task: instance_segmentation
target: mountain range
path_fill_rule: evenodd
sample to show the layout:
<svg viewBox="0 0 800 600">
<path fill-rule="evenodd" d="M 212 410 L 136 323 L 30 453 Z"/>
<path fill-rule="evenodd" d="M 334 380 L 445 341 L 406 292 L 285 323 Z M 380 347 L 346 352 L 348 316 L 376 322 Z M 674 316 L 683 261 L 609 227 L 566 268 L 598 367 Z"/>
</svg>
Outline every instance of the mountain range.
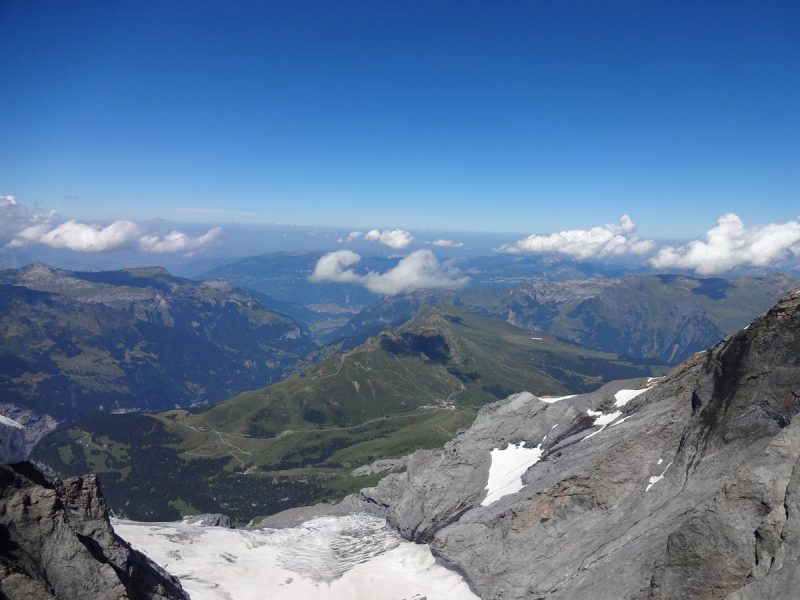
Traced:
<svg viewBox="0 0 800 600">
<path fill-rule="evenodd" d="M 643 275 L 618 278 L 599 278 L 564 280 L 531 279 L 504 287 L 487 287 L 454 292 L 420 292 L 416 294 L 383 299 L 359 312 L 345 325 L 327 334 L 324 341 L 347 348 L 385 328 L 400 325 L 423 306 L 443 302 L 455 304 L 477 313 L 505 320 L 512 324 L 589 348 L 618 353 L 636 359 L 676 364 L 696 352 L 704 349 L 742 327 L 800 282 L 797 277 L 777 275 L 761 278 L 730 279 L 706 278 L 672 275 Z"/>
<path fill-rule="evenodd" d="M 339 599 L 374 587 L 375 577 L 413 597 L 516 599 L 540 598 L 752 600 L 794 598 L 800 578 L 800 397 L 800 289 L 738 331 L 704 351 L 696 353 L 664 375 L 617 380 L 588 393 L 555 397 L 525 391 L 483 406 L 471 426 L 439 448 L 417 450 L 403 460 L 401 469 L 337 503 L 299 507 L 269 516 L 256 528 L 214 531 L 202 522 L 154 523 L 118 522 L 119 531 L 164 564 L 173 565 L 184 582 L 208 598 L 261 597 L 265 591 L 287 598 L 318 596 Z M 99 566 L 94 558 L 82 555 L 75 566 L 93 573 Z M 441 574 L 419 546 L 427 547 L 450 574 Z M 383 521 L 415 546 L 402 545 L 383 527 Z M 427 359 L 441 355 L 443 346 L 424 344 Z M 19 574 L 19 556 L 1 564 Z M 25 519 L 13 513 L 7 522 L 12 531 Z M 81 490 L 85 485 L 56 483 L 55 489 Z M 400 328 L 392 339 L 417 330 Z M 105 444 L 101 437 L 83 443 Z M 460 316 L 449 308 L 442 316 Z M 31 565 L 44 559 L 33 553 Z M 208 525 L 224 521 L 214 515 Z"/>
<path fill-rule="evenodd" d="M 171 411 L 152 416 L 96 414 L 41 440 L 31 456 L 64 476 L 90 471 L 99 472 L 112 510 L 134 519 L 169 520 L 191 512 L 224 511 L 240 522 L 314 500 L 334 500 L 378 478 L 353 476 L 353 471 L 374 461 L 402 456 L 418 448 L 437 447 L 470 425 L 479 407 L 520 389 L 533 389 L 540 394 L 559 396 L 593 389 L 608 380 L 663 372 L 663 367 L 632 362 L 613 354 L 587 350 L 547 337 L 531 336 L 528 331 L 451 306 L 428 307 L 400 328 L 389 330 L 344 353 L 333 355 L 271 386 L 236 396 L 201 412 Z"/>
<path fill-rule="evenodd" d="M 69 422 L 95 411 L 158 410 L 180 406 L 203 406 L 280 379 L 301 364 L 316 347 L 297 321 L 267 308 L 264 297 L 220 281 L 196 282 L 172 276 L 161 267 L 104 272 L 70 272 L 35 264 L 25 268 L 0 272 L 0 397 L 5 411 L 31 425 L 35 423 Z"/>
</svg>

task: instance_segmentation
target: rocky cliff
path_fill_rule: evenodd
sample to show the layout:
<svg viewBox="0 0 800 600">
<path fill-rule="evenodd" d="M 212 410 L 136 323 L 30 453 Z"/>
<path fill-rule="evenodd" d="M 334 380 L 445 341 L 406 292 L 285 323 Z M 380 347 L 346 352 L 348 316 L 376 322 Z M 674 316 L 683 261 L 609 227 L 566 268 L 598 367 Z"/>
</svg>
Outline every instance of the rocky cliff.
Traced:
<svg viewBox="0 0 800 600">
<path fill-rule="evenodd" d="M 28 462 L 12 465 L 0 464 L 0 598 L 12 600 L 78 599 L 107 600 L 188 600 L 178 581 L 116 535 L 110 525 L 106 506 L 94 475 L 50 483 Z"/>
<path fill-rule="evenodd" d="M 733 599 L 795 598 L 800 581 L 800 403 L 800 292 L 795 292 L 743 329 L 705 352 L 694 355 L 662 380 L 633 380 L 609 384 L 594 393 L 559 399 L 541 399 L 522 393 L 484 408 L 469 431 L 440 450 L 415 452 L 408 460 L 406 473 L 387 475 L 377 487 L 361 491 L 361 501 L 383 513 L 406 538 L 430 543 L 437 555 L 465 575 L 480 598 L 495 599 Z M 504 477 L 507 485 L 489 489 Z M 516 467 L 522 478 L 513 486 Z"/>
</svg>

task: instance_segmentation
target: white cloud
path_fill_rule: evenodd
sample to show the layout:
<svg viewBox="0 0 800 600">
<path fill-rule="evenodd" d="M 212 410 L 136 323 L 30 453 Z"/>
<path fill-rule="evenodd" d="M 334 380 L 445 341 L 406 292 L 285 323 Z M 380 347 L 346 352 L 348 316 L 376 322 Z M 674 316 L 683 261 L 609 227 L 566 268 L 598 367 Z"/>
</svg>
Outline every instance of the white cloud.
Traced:
<svg viewBox="0 0 800 600">
<path fill-rule="evenodd" d="M 32 212 L 25 206 L 17 202 L 14 196 L 10 195 L 0 195 L 0 243 L 11 238 L 19 231 L 36 224 L 42 224 L 50 222 L 57 218 L 57 214 L 53 211 L 36 211 Z"/>
<path fill-rule="evenodd" d="M 500 250 L 504 252 L 513 253 L 529 252 L 534 253 L 561 253 L 580 259 L 614 256 L 628 254 L 644 254 L 653 250 L 656 244 L 650 240 L 641 240 L 634 235 L 636 226 L 628 215 L 622 215 L 619 224 L 608 224 L 585 230 L 578 229 L 561 231 L 547 235 L 532 235 L 513 244 L 504 246 Z"/>
<path fill-rule="evenodd" d="M 352 269 L 361 261 L 361 256 L 349 250 L 341 250 L 327 254 L 320 258 L 310 279 L 313 282 L 357 283 L 378 294 L 393 295 L 410 292 L 421 289 L 452 289 L 461 287 L 467 283 L 468 277 L 462 275 L 459 270 L 439 262 L 430 250 L 421 249 L 416 251 L 401 259 L 396 266 L 384 273 L 368 272 L 361 275 Z"/>
<path fill-rule="evenodd" d="M 438 239 L 431 242 L 432 245 L 437 247 L 456 248 L 460 248 L 464 246 L 464 242 L 457 242 L 452 240 L 442 239 Z"/>
<path fill-rule="evenodd" d="M 338 243 L 349 243 L 359 238 L 363 235 L 361 231 L 352 231 L 347 236 L 337 239 Z"/>
<path fill-rule="evenodd" d="M 759 267 L 764 267 L 789 258 L 800 256 L 800 221 L 791 221 L 746 227 L 737 215 L 729 213 L 719 217 L 716 226 L 706 231 L 705 240 L 694 240 L 682 246 L 668 246 L 662 249 L 649 261 L 652 266 L 659 269 L 672 268 L 690 269 L 701 275 L 709 275 L 723 272 L 739 266 L 748 265 Z"/>
<path fill-rule="evenodd" d="M 378 231 L 377 229 L 373 229 L 366 233 L 364 240 L 379 242 L 394 249 L 405 249 L 414 239 L 410 232 L 399 229 Z"/>
<path fill-rule="evenodd" d="M 142 236 L 139 241 L 139 249 L 145 252 L 154 253 L 161 253 L 195 251 L 212 243 L 218 239 L 222 233 L 221 227 L 214 227 L 204 234 L 193 238 L 180 231 L 172 231 L 164 236 L 150 235 Z"/>
<path fill-rule="evenodd" d="M 163 236 L 149 234 L 143 226 L 130 220 L 118 220 L 106 225 L 80 222 L 74 219 L 64 221 L 56 211 L 31 211 L 23 205 L 19 204 L 13 196 L 0 196 L 0 245 L 5 241 L 8 248 L 18 248 L 36 244 L 80 252 L 105 252 L 123 249 L 133 249 L 153 253 L 178 252 L 192 252 L 211 243 L 221 235 L 222 230 L 217 226 L 201 236 L 193 238 L 180 231 L 173 231 Z"/>
<path fill-rule="evenodd" d="M 135 222 L 125 220 L 114 222 L 104 227 L 92 224 L 85 224 L 74 220 L 70 220 L 55 226 L 48 223 L 29 226 L 16 233 L 13 240 L 9 243 L 9 247 L 19 247 L 35 244 L 40 244 L 59 249 L 67 249 L 80 252 L 101 252 L 115 250 L 132 246 L 141 234 L 142 230 Z"/>
</svg>

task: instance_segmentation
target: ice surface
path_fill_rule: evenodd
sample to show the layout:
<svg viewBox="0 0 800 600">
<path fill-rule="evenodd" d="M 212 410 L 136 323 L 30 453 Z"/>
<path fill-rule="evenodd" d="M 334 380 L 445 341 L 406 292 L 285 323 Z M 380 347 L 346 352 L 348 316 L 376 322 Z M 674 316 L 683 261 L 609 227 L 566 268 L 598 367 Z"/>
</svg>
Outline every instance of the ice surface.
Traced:
<svg viewBox="0 0 800 600">
<path fill-rule="evenodd" d="M 351 515 L 344 517 L 325 517 L 314 519 L 294 528 L 280 529 L 243 530 L 201 526 L 184 522 L 166 523 L 145 523 L 121 520 L 113 520 L 115 532 L 178 577 L 193 600 L 307 600 L 354 600 L 426 598 L 432 600 L 477 599 L 461 576 L 437 563 L 428 546 L 406 542 L 381 519 L 366 515 Z"/>
<path fill-rule="evenodd" d="M 530 467 L 539 461 L 542 455 L 541 444 L 534 448 L 525 448 L 524 440 L 517 445 L 511 443 L 504 449 L 492 449 L 491 454 L 491 465 L 486 489 L 488 493 L 481 503 L 482 506 L 487 506 L 506 495 L 516 492 L 523 488 L 522 476 Z"/>
</svg>

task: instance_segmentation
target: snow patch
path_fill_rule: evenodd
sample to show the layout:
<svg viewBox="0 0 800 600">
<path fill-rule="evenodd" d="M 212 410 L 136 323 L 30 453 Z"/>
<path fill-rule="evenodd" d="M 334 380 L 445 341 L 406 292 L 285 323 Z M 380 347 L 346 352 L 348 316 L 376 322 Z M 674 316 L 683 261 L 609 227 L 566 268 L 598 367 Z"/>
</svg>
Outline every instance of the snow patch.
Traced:
<svg viewBox="0 0 800 600">
<path fill-rule="evenodd" d="M 576 397 L 578 395 L 565 395 L 567 396 L 549 397 L 543 397 L 539 396 L 538 399 L 546 403 L 554 403 L 559 401 L 568 399 Z"/>
<path fill-rule="evenodd" d="M 525 442 L 521 441 L 518 445 L 510 444 L 504 449 L 494 448 L 491 452 L 491 462 L 489 475 L 486 487 L 487 494 L 481 504 L 486 507 L 506 495 L 518 492 L 523 487 L 522 476 L 527 470 L 541 459 L 542 454 L 541 443 L 535 448 L 525 448 Z"/>
<path fill-rule="evenodd" d="M 626 405 L 629 401 L 645 392 L 649 390 L 652 386 L 637 390 L 633 390 L 627 389 L 619 390 L 614 396 L 615 400 L 614 407 L 622 407 Z"/>
<path fill-rule="evenodd" d="M 604 413 L 590 409 L 588 409 L 586 413 L 590 416 L 596 417 L 593 423 L 593 426 L 600 426 L 600 429 L 584 437 L 584 440 L 588 439 L 600 433 L 611 424 L 622 414 L 621 411 L 617 411 L 610 413 Z M 626 416 L 623 421 L 628 418 Z"/>
<path fill-rule="evenodd" d="M 660 475 L 656 476 L 651 476 L 649 479 L 649 483 L 647 486 L 645 491 L 647 492 L 657 483 L 663 479 L 666 472 L 672 464 L 672 460 L 664 469 Z"/>
<path fill-rule="evenodd" d="M 115 532 L 179 578 L 193 600 L 260 600 L 264 598 L 294 600 L 311 598 L 322 600 L 354 600 L 425 597 L 431 600 L 477 599 L 461 576 L 437 563 L 428 546 L 406 542 L 381 519 L 366 515 L 352 515 L 343 517 L 325 517 L 314 519 L 294 528 L 242 530 L 200 526 L 183 522 L 169 523 L 143 523 L 120 520 L 112 520 Z"/>
</svg>

